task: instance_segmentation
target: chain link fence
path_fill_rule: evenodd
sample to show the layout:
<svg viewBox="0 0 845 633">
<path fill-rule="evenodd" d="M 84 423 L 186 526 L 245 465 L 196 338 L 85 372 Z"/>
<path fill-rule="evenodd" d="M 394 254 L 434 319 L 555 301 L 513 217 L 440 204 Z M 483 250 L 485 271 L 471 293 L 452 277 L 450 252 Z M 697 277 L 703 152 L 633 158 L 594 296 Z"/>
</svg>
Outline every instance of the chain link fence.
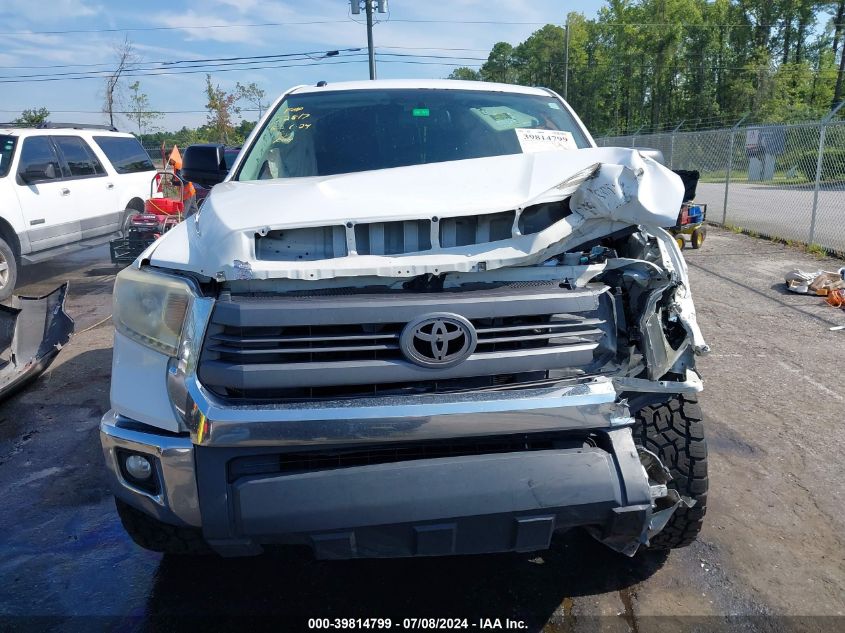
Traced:
<svg viewBox="0 0 845 633">
<path fill-rule="evenodd" d="M 142 145 L 157 169 L 162 169 L 164 165 L 162 160 L 161 145 L 159 144 L 155 144 L 143 143 Z M 171 142 L 166 144 L 166 153 L 169 153 L 175 143 Z"/>
<path fill-rule="evenodd" d="M 819 245 L 829 252 L 845 257 L 845 121 L 833 119 L 834 111 L 823 120 L 804 124 L 780 125 L 738 125 L 726 129 L 686 132 L 678 131 L 644 135 L 610 136 L 596 139 L 598 146 L 646 147 L 663 151 L 666 165 L 673 169 L 697 170 L 701 173 L 695 201 L 708 204 L 708 221 L 725 226 L 739 227 L 749 232 L 772 238 Z"/>
</svg>

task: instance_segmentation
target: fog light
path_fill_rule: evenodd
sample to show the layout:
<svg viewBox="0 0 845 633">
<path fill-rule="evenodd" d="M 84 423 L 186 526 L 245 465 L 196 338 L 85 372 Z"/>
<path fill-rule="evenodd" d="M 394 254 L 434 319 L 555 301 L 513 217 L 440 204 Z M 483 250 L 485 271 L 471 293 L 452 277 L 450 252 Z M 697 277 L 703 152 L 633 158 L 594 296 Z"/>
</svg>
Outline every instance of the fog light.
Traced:
<svg viewBox="0 0 845 633">
<path fill-rule="evenodd" d="M 132 454 L 127 457 L 124 462 L 127 473 L 133 478 L 140 481 L 144 481 L 150 479 L 152 472 L 152 465 L 146 457 L 136 454 Z"/>
</svg>

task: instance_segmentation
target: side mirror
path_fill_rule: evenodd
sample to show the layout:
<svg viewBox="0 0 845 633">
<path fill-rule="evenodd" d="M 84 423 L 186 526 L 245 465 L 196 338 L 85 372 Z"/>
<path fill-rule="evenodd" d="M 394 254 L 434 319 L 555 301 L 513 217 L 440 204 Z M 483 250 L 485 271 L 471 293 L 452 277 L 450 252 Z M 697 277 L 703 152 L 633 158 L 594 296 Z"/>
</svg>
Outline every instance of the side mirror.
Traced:
<svg viewBox="0 0 845 633">
<path fill-rule="evenodd" d="M 41 181 L 52 180 L 57 177 L 54 163 L 43 163 L 41 164 L 32 164 L 28 165 L 25 171 L 20 174 L 22 180 L 27 183 L 36 183 Z"/>
<path fill-rule="evenodd" d="M 183 179 L 196 183 L 204 187 L 209 188 L 225 179 L 228 172 L 224 157 L 224 146 L 217 144 L 190 145 L 185 149 L 181 173 Z"/>
<path fill-rule="evenodd" d="M 662 165 L 665 165 L 665 160 L 662 151 L 658 149 L 641 147 L 637 147 L 636 150 L 642 155 L 653 160 L 654 160 Z"/>
</svg>

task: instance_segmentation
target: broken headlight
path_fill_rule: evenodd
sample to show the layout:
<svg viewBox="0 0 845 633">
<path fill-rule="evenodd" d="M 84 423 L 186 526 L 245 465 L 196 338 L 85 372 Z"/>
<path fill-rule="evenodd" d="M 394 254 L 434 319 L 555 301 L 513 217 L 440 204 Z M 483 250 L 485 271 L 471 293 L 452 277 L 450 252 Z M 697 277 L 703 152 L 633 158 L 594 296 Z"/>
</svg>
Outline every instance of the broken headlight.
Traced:
<svg viewBox="0 0 845 633">
<path fill-rule="evenodd" d="M 187 281 L 179 278 L 147 270 L 139 270 L 130 266 L 119 273 L 116 280 L 113 295 L 113 315 L 115 327 L 119 332 L 139 343 L 170 356 L 176 356 L 184 320 L 192 299 L 195 295 Z"/>
</svg>

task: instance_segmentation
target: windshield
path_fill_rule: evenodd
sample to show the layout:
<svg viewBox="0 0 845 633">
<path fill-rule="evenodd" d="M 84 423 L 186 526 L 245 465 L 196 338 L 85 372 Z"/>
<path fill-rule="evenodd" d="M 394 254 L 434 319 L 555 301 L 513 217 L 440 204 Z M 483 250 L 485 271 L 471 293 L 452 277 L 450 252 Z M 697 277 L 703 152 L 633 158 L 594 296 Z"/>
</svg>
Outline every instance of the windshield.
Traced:
<svg viewBox="0 0 845 633">
<path fill-rule="evenodd" d="M 16 137 L 7 135 L 0 135 L 0 177 L 3 177 L 7 175 L 13 158 L 16 141 Z"/>
<path fill-rule="evenodd" d="M 295 94 L 288 96 L 278 107 L 248 151 L 236 179 L 243 181 L 338 174 L 553 149 L 573 149 L 589 147 L 589 143 L 579 126 L 557 98 L 548 96 L 465 90 L 366 89 L 360 90 Z"/>
</svg>

